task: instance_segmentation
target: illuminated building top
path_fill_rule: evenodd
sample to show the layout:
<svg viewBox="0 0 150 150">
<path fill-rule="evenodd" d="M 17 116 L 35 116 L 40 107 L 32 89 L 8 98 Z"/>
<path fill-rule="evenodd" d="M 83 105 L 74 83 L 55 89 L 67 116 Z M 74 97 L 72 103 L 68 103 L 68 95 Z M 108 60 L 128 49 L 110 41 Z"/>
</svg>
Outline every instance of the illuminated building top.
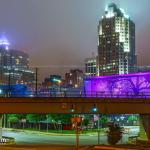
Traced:
<svg viewBox="0 0 150 150">
<path fill-rule="evenodd" d="M 0 39 L 0 47 L 6 50 L 9 50 L 9 46 L 10 44 L 7 39 L 8 38 L 2 37 Z"/>
<path fill-rule="evenodd" d="M 107 18 L 111 18 L 116 16 L 119 17 L 124 17 L 128 19 L 129 19 L 129 17 L 122 8 L 118 8 L 116 4 L 113 3 L 109 4 L 107 7 L 106 5 L 105 12 L 105 17 Z"/>
</svg>

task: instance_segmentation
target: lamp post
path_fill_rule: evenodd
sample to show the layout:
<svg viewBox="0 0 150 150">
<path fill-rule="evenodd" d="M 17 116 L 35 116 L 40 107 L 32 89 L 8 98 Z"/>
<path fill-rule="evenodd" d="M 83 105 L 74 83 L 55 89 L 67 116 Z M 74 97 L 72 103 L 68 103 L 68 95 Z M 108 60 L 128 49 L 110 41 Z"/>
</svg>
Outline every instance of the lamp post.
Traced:
<svg viewBox="0 0 150 150">
<path fill-rule="evenodd" d="M 98 144 L 100 144 L 100 120 L 99 119 L 100 117 L 99 112 L 98 114 L 97 118 L 98 116 L 97 122 L 98 120 L 98 125 L 97 129 L 98 135 Z M 96 113 L 99 111 L 96 105 L 97 104 L 94 104 L 92 110 L 93 113 Z"/>
</svg>

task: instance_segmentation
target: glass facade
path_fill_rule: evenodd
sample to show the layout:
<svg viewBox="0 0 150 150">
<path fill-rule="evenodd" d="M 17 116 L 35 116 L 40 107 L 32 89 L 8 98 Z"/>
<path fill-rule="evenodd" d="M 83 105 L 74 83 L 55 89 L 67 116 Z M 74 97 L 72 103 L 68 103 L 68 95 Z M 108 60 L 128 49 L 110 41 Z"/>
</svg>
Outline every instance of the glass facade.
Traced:
<svg viewBox="0 0 150 150">
<path fill-rule="evenodd" d="M 86 76 L 96 76 L 97 72 L 97 57 L 92 57 L 94 58 L 86 58 L 85 61 L 85 72 Z"/>
</svg>

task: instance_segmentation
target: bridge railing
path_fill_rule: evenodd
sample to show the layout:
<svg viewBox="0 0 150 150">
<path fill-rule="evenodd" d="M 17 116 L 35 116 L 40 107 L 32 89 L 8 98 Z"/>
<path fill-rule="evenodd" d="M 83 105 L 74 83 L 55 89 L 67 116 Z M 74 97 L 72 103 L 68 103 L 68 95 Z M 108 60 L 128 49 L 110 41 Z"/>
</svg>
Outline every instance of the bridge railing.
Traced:
<svg viewBox="0 0 150 150">
<path fill-rule="evenodd" d="M 28 91 L 28 93 L 10 93 L 12 92 L 5 94 L 0 94 L 0 97 L 19 97 L 17 98 L 22 97 L 27 97 L 31 98 L 33 97 L 37 97 L 41 98 L 39 97 L 56 98 L 65 98 L 63 97 L 70 98 L 76 98 L 74 97 L 81 98 L 142 98 L 149 99 L 150 97 L 150 93 L 141 93 L 137 95 L 133 93 L 124 93 L 120 94 L 108 93 L 103 93 L 94 91 L 90 92 L 76 91 L 45 91 L 41 92 L 33 91 Z"/>
</svg>

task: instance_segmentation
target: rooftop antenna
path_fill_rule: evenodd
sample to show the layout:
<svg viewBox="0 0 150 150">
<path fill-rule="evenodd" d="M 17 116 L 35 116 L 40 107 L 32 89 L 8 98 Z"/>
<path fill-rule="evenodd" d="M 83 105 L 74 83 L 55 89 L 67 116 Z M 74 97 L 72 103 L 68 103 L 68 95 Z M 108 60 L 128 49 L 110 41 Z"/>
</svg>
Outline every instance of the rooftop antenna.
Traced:
<svg viewBox="0 0 150 150">
<path fill-rule="evenodd" d="M 95 52 L 92 52 L 92 58 L 96 57 L 95 56 Z"/>
</svg>

